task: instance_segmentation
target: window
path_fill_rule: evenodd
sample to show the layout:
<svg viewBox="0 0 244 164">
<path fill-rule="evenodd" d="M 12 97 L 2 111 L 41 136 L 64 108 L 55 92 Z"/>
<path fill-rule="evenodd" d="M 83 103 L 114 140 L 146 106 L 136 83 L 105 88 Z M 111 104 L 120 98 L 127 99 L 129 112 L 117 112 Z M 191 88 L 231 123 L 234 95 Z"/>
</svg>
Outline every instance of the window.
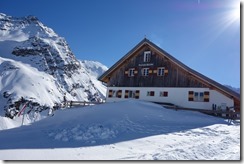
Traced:
<svg viewBox="0 0 244 164">
<path fill-rule="evenodd" d="M 194 101 L 199 101 L 203 102 L 204 98 L 203 100 L 204 95 L 203 92 L 194 92 Z"/>
<path fill-rule="evenodd" d="M 157 76 L 164 76 L 164 67 L 161 67 L 157 69 Z"/>
<path fill-rule="evenodd" d="M 144 54 L 144 62 L 150 62 L 151 56 L 151 51 L 145 51 Z"/>
<path fill-rule="evenodd" d="M 147 96 L 154 96 L 154 91 L 148 91 L 147 94 Z"/>
<path fill-rule="evenodd" d="M 125 90 L 125 94 L 124 98 L 132 98 L 139 99 L 140 93 L 140 91 L 138 90 Z"/>
<path fill-rule="evenodd" d="M 198 101 L 198 92 L 194 92 L 194 101 Z"/>
<path fill-rule="evenodd" d="M 199 101 L 204 101 L 204 94 L 205 93 L 201 92 L 199 94 Z"/>
<path fill-rule="evenodd" d="M 135 98 L 135 91 L 130 90 L 129 93 L 128 97 L 131 98 Z"/>
<path fill-rule="evenodd" d="M 112 92 L 112 97 L 116 97 L 116 91 L 114 89 Z"/>
<path fill-rule="evenodd" d="M 133 77 L 135 72 L 135 70 L 136 69 L 132 68 L 130 69 L 129 70 L 129 76 L 128 74 L 129 77 Z"/>
<path fill-rule="evenodd" d="M 189 101 L 202 102 L 208 102 L 209 100 L 209 92 L 197 92 L 189 91 L 188 95 L 188 99 Z"/>
<path fill-rule="evenodd" d="M 120 98 L 121 98 L 122 92 L 122 90 L 109 90 L 109 94 L 108 97 L 111 98 L 117 98 L 115 97 Z"/>
<path fill-rule="evenodd" d="M 164 92 L 160 92 L 160 97 L 168 97 L 168 92 L 166 91 L 162 91 Z"/>
<path fill-rule="evenodd" d="M 149 68 L 143 68 L 142 71 L 142 76 L 148 76 L 149 74 Z"/>
</svg>

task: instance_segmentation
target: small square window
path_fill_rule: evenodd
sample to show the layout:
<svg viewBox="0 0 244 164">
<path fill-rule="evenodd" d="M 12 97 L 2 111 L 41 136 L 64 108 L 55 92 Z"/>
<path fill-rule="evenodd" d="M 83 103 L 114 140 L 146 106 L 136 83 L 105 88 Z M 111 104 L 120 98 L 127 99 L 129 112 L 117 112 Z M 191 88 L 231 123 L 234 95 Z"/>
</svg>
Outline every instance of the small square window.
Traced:
<svg viewBox="0 0 244 164">
<path fill-rule="evenodd" d="M 161 67 L 157 69 L 157 76 L 164 76 L 164 67 Z"/>
<path fill-rule="evenodd" d="M 160 92 L 160 97 L 168 97 L 168 92 L 166 91 L 162 91 L 164 92 Z"/>
<path fill-rule="evenodd" d="M 143 68 L 142 71 L 142 76 L 148 76 L 149 74 L 149 68 Z"/>
<path fill-rule="evenodd" d="M 154 96 L 155 92 L 153 91 L 148 91 L 147 94 L 147 96 Z"/>
</svg>

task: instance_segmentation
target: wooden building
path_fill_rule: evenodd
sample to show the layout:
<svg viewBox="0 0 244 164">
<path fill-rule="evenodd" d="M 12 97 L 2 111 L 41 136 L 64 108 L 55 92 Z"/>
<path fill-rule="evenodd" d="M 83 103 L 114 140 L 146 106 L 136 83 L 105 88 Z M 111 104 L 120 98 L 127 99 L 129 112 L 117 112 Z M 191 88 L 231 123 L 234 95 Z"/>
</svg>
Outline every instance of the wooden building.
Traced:
<svg viewBox="0 0 244 164">
<path fill-rule="evenodd" d="M 224 109 L 235 106 L 240 107 L 240 94 L 239 94 L 224 86 L 209 78 L 190 68 L 150 41 L 145 38 L 130 51 L 118 61 L 109 69 L 105 73 L 99 77 L 99 80 L 107 84 L 107 102 L 125 100 L 130 98 L 162 103 L 170 103 L 178 106 L 185 107 L 203 109 L 212 109 L 213 105 L 215 105 L 220 108 Z"/>
</svg>

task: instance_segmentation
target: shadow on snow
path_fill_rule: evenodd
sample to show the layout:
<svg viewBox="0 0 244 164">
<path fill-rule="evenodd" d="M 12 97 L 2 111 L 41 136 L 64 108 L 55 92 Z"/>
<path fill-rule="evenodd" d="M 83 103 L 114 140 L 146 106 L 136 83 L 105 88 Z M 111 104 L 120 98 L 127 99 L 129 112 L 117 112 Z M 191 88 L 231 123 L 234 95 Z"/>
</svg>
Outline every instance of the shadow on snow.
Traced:
<svg viewBox="0 0 244 164">
<path fill-rule="evenodd" d="M 109 103 L 97 106 L 87 107 L 82 109 L 78 108 L 59 111 L 52 117 L 42 120 L 31 125 L 7 130 L 0 131 L 0 149 L 39 149 L 50 148 L 48 149 L 57 148 L 73 148 L 89 146 L 95 146 L 109 144 L 114 144 L 120 142 L 133 140 L 156 135 L 165 135 L 176 132 L 182 132 L 198 128 L 202 128 L 216 124 L 228 124 L 223 118 L 219 118 L 196 112 L 188 111 L 178 111 L 167 109 L 155 104 L 143 102 L 128 101 L 130 102 Z"/>
</svg>

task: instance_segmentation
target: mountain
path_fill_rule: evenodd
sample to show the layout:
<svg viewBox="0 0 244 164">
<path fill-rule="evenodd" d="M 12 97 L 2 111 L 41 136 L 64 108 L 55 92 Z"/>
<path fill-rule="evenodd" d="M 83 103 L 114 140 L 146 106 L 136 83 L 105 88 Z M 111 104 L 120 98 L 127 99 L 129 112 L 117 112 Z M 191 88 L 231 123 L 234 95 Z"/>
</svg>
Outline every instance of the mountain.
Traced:
<svg viewBox="0 0 244 164">
<path fill-rule="evenodd" d="M 223 85 L 234 91 L 240 94 L 240 88 L 233 87 L 229 85 Z"/>
<path fill-rule="evenodd" d="M 26 103 L 29 108 L 34 109 L 39 112 L 43 110 L 52 108 L 56 103 L 60 104 L 63 100 L 65 95 L 67 100 L 78 101 L 87 101 L 100 100 L 105 97 L 106 87 L 102 83 L 97 80 L 97 76 L 106 71 L 107 67 L 98 62 L 90 61 L 79 61 L 72 52 L 64 38 L 60 37 L 50 28 L 46 26 L 33 16 L 18 18 L 10 16 L 0 13 L 0 96 L 0 109 L 5 109 L 0 112 L 0 116 L 6 114 L 7 116 L 12 117 L 18 113 L 18 112 Z"/>
</svg>

